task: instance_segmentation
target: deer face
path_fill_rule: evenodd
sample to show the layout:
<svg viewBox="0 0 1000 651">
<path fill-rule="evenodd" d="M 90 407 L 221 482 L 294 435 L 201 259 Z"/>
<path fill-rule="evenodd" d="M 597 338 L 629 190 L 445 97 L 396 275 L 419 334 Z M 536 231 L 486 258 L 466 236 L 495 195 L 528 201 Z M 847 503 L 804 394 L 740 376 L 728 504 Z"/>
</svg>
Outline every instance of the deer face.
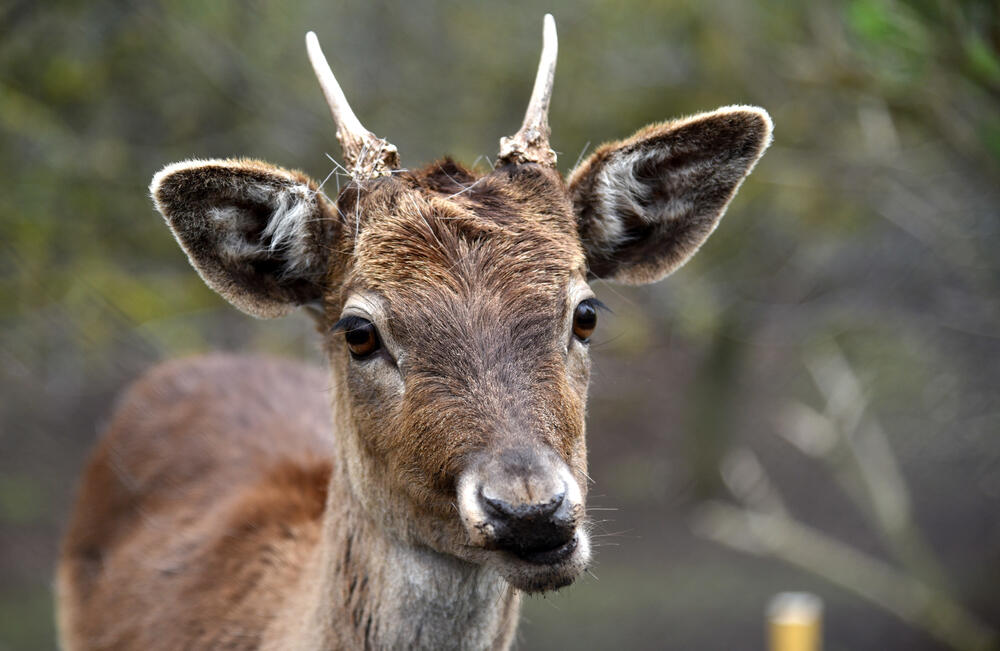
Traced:
<svg viewBox="0 0 1000 651">
<path fill-rule="evenodd" d="M 417 175 L 394 176 L 372 184 L 370 191 L 343 196 L 344 214 L 367 215 L 353 245 L 354 257 L 344 283 L 325 301 L 337 319 L 331 354 L 347 381 L 357 441 L 352 454 L 371 496 L 382 504 L 394 503 L 393 518 L 436 548 L 470 560 L 499 564 L 514 585 L 527 589 L 559 586 L 572 580 L 590 558 L 586 532 L 579 528 L 584 512 L 586 466 L 583 418 L 589 366 L 587 351 L 596 302 L 585 280 L 585 259 L 565 185 L 555 172 L 537 165 L 512 166 L 479 178 L 447 161 Z M 392 494 L 408 500 L 384 499 Z"/>
<path fill-rule="evenodd" d="M 273 317 L 307 304 L 318 318 L 333 372 L 336 434 L 350 491 L 374 521 L 400 539 L 496 569 L 514 586 L 529 592 L 570 584 L 589 562 L 590 548 L 585 519 L 586 463 L 584 416 L 589 370 L 588 345 L 600 304 L 586 280 L 595 276 L 628 283 L 657 281 L 688 259 L 713 230 L 733 195 L 770 140 L 771 123 L 763 109 L 735 107 L 648 127 L 627 140 L 602 146 L 564 181 L 544 138 L 549 128 L 530 107 L 523 130 L 503 143 L 499 167 L 481 177 L 446 159 L 417 172 L 394 170 L 395 149 L 366 132 L 354 132 L 361 145 L 353 145 L 343 107 L 331 102 L 355 181 L 331 203 L 306 176 L 251 160 L 196 161 L 169 166 L 155 177 L 151 189 L 157 206 L 204 280 L 240 309 L 257 316 Z"/>
</svg>

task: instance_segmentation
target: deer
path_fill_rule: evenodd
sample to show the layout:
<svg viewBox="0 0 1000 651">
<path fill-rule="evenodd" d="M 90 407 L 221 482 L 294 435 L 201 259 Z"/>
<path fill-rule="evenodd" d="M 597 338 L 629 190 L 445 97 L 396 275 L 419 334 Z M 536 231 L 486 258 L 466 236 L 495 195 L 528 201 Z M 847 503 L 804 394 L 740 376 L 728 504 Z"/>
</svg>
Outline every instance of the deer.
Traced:
<svg viewBox="0 0 1000 651">
<path fill-rule="evenodd" d="M 86 466 L 60 554 L 56 584 L 59 639 L 63 649 L 508 649 L 514 641 L 522 595 L 556 590 L 572 583 L 591 564 L 592 548 L 587 513 L 585 407 L 590 373 L 589 348 L 602 306 L 590 284 L 598 279 L 631 285 L 656 282 L 686 262 L 712 233 L 738 189 L 771 142 L 772 120 L 761 107 L 735 106 L 647 126 L 624 140 L 602 145 L 565 177 L 557 170 L 548 121 L 557 50 L 554 19 L 545 15 L 541 59 L 523 125 L 503 140 L 494 167 L 478 171 L 445 158 L 414 171 L 402 168 L 396 146 L 368 131 L 355 116 L 312 31 L 306 36 L 307 52 L 333 116 L 349 181 L 332 199 L 307 174 L 248 159 L 190 160 L 166 166 L 149 186 L 155 206 L 204 282 L 234 306 L 255 318 L 274 318 L 301 307 L 314 318 L 327 369 L 273 358 L 218 354 L 168 361 L 154 367 L 125 391 Z"/>
</svg>

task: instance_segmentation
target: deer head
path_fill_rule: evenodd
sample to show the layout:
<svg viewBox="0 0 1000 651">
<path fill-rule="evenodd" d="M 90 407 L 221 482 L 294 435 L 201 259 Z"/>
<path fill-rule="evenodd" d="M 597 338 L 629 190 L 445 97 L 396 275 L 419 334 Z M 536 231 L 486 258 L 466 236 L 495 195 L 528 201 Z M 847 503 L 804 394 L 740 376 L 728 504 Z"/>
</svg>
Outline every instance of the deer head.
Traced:
<svg viewBox="0 0 1000 651">
<path fill-rule="evenodd" d="M 496 169 L 477 174 L 446 158 L 417 171 L 400 169 L 396 148 L 364 129 L 351 110 L 312 33 L 307 36 L 308 51 L 333 114 L 352 182 L 332 201 L 305 174 L 250 160 L 189 161 L 169 166 L 155 176 L 151 188 L 156 205 L 205 282 L 243 312 L 259 317 L 275 317 L 307 305 L 317 318 L 333 375 L 335 433 L 350 497 L 373 522 L 401 540 L 497 569 L 513 586 L 531 592 L 569 584 L 589 563 L 590 549 L 585 517 L 586 481 L 585 402 L 589 376 L 589 343 L 601 305 L 587 281 L 599 278 L 630 284 L 658 281 L 688 260 L 716 227 L 731 198 L 770 142 L 772 124 L 764 109 L 738 106 L 648 126 L 629 138 L 602 146 L 564 180 L 556 168 L 546 118 L 555 65 L 556 37 L 552 16 L 546 16 L 544 51 L 523 128 L 503 141 Z"/>
</svg>

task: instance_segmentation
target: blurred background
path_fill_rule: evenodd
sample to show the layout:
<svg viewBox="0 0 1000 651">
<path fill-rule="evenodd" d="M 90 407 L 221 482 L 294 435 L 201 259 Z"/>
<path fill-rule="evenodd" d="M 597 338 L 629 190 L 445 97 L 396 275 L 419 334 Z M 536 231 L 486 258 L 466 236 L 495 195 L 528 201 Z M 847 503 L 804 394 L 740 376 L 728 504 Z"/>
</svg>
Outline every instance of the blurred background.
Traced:
<svg viewBox="0 0 1000 651">
<path fill-rule="evenodd" d="M 5 0 L 0 9 L 0 650 L 53 649 L 52 575 L 57 544 L 81 465 L 123 385 L 161 359 L 218 349 L 259 351 L 320 361 L 316 338 L 305 315 L 265 323 L 243 316 L 203 286 L 151 206 L 146 188 L 153 173 L 169 162 L 195 157 L 253 156 L 325 178 L 340 154 L 329 115 L 306 58 L 302 35 L 314 28 L 355 110 L 368 128 L 396 144 L 410 167 L 447 153 L 484 167 L 522 118 L 538 62 L 543 12 L 556 15 L 561 49 L 550 120 L 563 171 L 602 141 L 626 136 L 650 122 L 739 102 L 767 107 L 776 122 L 775 143 L 737 197 L 718 231 L 693 261 L 660 285 L 634 289 L 596 283 L 597 296 L 612 306 L 594 346 L 589 435 L 597 555 L 594 571 L 561 593 L 527 600 L 518 648 L 761 649 L 765 644 L 764 608 L 776 591 L 806 589 L 824 599 L 826 649 L 997 649 L 1000 612 L 1000 9 L 994 0 L 819 0 L 773 3 L 757 0 L 474 2 L 51 1 Z"/>
</svg>

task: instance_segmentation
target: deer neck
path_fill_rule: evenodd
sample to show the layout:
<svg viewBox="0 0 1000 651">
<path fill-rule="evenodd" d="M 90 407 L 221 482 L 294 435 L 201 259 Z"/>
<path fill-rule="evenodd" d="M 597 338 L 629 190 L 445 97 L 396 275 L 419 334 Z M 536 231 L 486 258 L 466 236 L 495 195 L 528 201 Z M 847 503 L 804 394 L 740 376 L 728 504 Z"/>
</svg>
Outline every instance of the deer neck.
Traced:
<svg viewBox="0 0 1000 651">
<path fill-rule="evenodd" d="M 333 471 L 320 541 L 305 570 L 299 592 L 285 621 L 298 623 L 276 629 L 278 638 L 284 638 L 284 648 L 289 648 L 288 638 L 296 640 L 295 648 L 310 649 L 370 648 L 459 649 L 505 649 L 510 645 L 517 624 L 520 596 L 493 570 L 404 541 L 384 529 L 367 513 L 349 487 L 343 467 Z"/>
</svg>

